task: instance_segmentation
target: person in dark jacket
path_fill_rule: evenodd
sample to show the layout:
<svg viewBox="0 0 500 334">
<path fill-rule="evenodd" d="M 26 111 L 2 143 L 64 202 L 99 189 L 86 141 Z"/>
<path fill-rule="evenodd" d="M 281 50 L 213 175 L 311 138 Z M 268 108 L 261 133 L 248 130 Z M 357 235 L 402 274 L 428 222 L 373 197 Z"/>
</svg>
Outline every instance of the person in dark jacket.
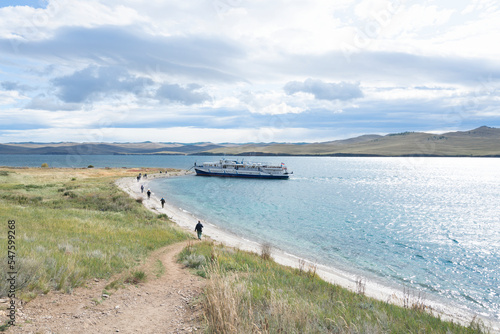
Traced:
<svg viewBox="0 0 500 334">
<path fill-rule="evenodd" d="M 147 191 L 147 196 L 149 200 L 151 195 L 151 191 L 149 188 Z"/>
<path fill-rule="evenodd" d="M 199 220 L 195 228 L 195 231 L 197 231 L 198 239 L 201 240 L 203 226 Z"/>
<path fill-rule="evenodd" d="M 162 206 L 163 209 L 164 207 L 165 202 L 166 202 L 164 198 L 162 197 L 160 201 Z"/>
</svg>

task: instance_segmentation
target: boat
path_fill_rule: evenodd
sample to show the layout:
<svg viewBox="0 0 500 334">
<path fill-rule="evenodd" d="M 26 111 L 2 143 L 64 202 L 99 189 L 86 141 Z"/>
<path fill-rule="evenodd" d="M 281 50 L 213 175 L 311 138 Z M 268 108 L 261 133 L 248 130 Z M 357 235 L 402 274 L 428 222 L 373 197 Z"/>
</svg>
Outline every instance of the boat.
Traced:
<svg viewBox="0 0 500 334">
<path fill-rule="evenodd" d="M 204 162 L 201 166 L 195 163 L 193 167 L 197 176 L 208 176 L 231 177 L 250 178 L 273 179 L 288 179 L 293 172 L 289 173 L 284 163 L 280 165 L 273 165 L 267 164 L 233 160 L 220 159 L 218 162 Z"/>
</svg>

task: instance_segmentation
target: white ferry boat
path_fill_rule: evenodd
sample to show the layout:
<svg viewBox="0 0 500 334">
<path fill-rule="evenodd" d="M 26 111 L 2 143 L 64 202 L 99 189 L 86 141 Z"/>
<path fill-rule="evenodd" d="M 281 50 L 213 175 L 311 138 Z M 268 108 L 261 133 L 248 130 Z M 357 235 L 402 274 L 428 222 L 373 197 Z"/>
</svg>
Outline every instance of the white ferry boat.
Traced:
<svg viewBox="0 0 500 334">
<path fill-rule="evenodd" d="M 198 176 L 209 176 L 232 177 L 253 178 L 276 179 L 288 179 L 290 174 L 294 174 L 288 172 L 287 168 L 283 162 L 278 166 L 268 165 L 270 164 L 246 162 L 222 159 L 217 162 L 205 162 L 201 165 L 194 164 L 194 170 Z"/>
</svg>

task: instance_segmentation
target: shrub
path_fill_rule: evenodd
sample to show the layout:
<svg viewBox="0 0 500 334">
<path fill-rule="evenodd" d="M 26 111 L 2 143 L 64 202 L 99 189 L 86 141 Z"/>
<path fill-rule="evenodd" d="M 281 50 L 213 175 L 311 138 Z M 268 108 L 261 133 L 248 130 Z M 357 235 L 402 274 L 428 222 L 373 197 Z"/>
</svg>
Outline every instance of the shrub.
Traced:
<svg viewBox="0 0 500 334">
<path fill-rule="evenodd" d="M 33 204 L 37 204 L 43 201 L 43 197 L 39 196 L 30 196 L 15 194 L 2 194 L 0 197 L 1 198 L 8 200 L 21 205 Z"/>
<path fill-rule="evenodd" d="M 77 196 L 78 195 L 71 191 L 65 191 L 63 195 L 71 198 L 76 198 Z"/>
<path fill-rule="evenodd" d="M 146 273 L 143 271 L 135 271 L 132 275 L 125 280 L 125 283 L 129 283 L 136 284 L 143 282 L 146 280 Z"/>
<path fill-rule="evenodd" d="M 202 255 L 195 254 L 191 254 L 187 256 L 186 256 L 182 262 L 186 267 L 198 269 L 199 268 L 203 265 L 204 265 L 206 261 L 204 256 Z"/>
<path fill-rule="evenodd" d="M 261 249 L 261 255 L 262 259 L 267 260 L 271 260 L 271 250 L 272 248 L 270 243 L 266 242 L 262 244 Z"/>
<path fill-rule="evenodd" d="M 92 165 L 88 165 L 88 168 L 94 168 L 94 166 Z"/>
<path fill-rule="evenodd" d="M 50 166 L 46 163 L 42 163 L 41 167 L 43 168 L 47 168 Z"/>
<path fill-rule="evenodd" d="M 16 261 L 16 269 L 18 274 L 16 276 L 16 289 L 20 290 L 34 284 L 36 284 L 41 274 L 41 268 L 42 266 L 39 261 L 33 258 L 18 257 Z M 8 295 L 10 286 L 10 282 L 6 280 L 9 276 L 7 273 L 10 271 L 6 261 L 0 265 L 0 297 L 4 297 Z"/>
</svg>

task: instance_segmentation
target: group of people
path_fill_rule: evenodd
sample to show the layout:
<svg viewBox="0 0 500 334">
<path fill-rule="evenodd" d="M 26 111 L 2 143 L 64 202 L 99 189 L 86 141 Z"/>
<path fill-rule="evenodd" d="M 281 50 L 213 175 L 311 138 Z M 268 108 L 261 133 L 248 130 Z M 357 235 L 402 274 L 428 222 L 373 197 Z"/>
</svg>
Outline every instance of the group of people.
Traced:
<svg viewBox="0 0 500 334">
<path fill-rule="evenodd" d="M 138 183 L 141 179 L 142 178 L 147 179 L 148 177 L 147 173 L 144 174 L 140 173 L 139 173 L 137 177 L 137 181 Z M 167 171 L 164 171 L 164 172 L 160 170 L 159 172 L 160 174 L 164 173 L 167 174 Z"/>
<path fill-rule="evenodd" d="M 197 232 L 198 239 L 201 240 L 202 236 L 202 230 L 204 226 L 203 226 L 199 220 L 198 219 L 198 223 L 196 225 L 194 230 Z M 152 193 L 149 187 L 146 192 L 148 200 L 150 199 Z M 166 201 L 163 197 L 160 200 L 160 202 L 162 206 L 163 209 Z M 145 193 L 144 192 L 145 187 L 142 183 L 140 189 L 141 189 L 141 193 Z M 139 181 L 141 177 L 141 174 L 138 175 L 137 179 Z M 144 174 L 144 177 L 147 177 L 146 174 Z"/>
<path fill-rule="evenodd" d="M 151 192 L 150 188 L 148 188 L 146 193 L 147 195 L 148 201 L 151 197 L 152 192 Z M 163 209 L 164 207 L 164 203 L 165 205 L 166 200 L 162 197 L 160 200 L 162 207 Z M 140 190 L 141 188 L 141 193 L 144 193 L 144 189 L 145 189 L 143 184 L 141 184 Z"/>
</svg>

